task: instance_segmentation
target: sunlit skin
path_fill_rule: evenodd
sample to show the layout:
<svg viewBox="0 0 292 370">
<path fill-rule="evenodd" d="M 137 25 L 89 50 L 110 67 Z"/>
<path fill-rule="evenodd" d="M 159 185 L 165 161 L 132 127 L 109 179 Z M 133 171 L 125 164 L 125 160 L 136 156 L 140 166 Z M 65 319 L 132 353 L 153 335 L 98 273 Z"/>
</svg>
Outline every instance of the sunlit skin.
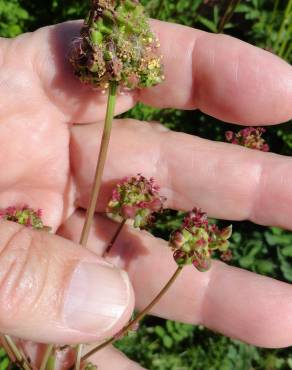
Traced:
<svg viewBox="0 0 292 370">
<path fill-rule="evenodd" d="M 0 331 L 37 342 L 51 341 L 72 343 L 102 340 L 119 330 L 129 319 L 134 303 L 134 295 L 130 293 L 127 308 L 118 323 L 108 331 L 96 334 L 62 331 L 59 314 L 66 282 L 78 260 L 98 261 L 99 257 L 77 246 L 84 218 L 82 209 L 86 207 L 95 166 L 106 103 L 105 95 L 81 84 L 74 76 L 66 57 L 70 40 L 79 33 L 81 22 L 70 22 L 38 30 L 11 40 L 0 39 L 0 170 L 0 207 L 23 204 L 44 210 L 44 223 L 53 227 L 62 237 L 22 230 L 19 226 L 8 222 L 0 222 Z M 161 186 L 161 194 L 168 197 L 167 207 L 186 210 L 195 205 L 206 211 L 210 217 L 238 220 L 248 219 L 262 225 L 273 225 L 292 230 L 292 159 L 271 153 L 264 153 L 225 143 L 212 142 L 181 133 L 170 132 L 158 124 L 124 120 L 115 121 L 101 196 L 96 210 L 103 212 L 111 193 L 112 185 L 125 176 L 140 173 L 148 177 L 153 176 Z M 199 109 L 222 120 L 245 125 L 271 125 L 292 119 L 292 67 L 274 55 L 226 36 L 210 34 L 173 24 L 153 21 L 152 25 L 161 42 L 161 52 L 164 58 L 166 80 L 163 84 L 150 89 L 124 93 L 118 97 L 116 113 L 126 112 L 138 101 L 161 108 Z M 195 324 L 199 323 L 227 335 L 259 346 L 284 347 L 292 344 L 292 290 L 291 285 L 228 266 L 221 262 L 214 262 L 210 271 L 202 274 L 190 266 L 186 268 L 170 291 L 153 310 L 154 315 Z M 127 271 L 134 289 L 137 310 L 143 308 L 168 280 L 175 268 L 175 263 L 166 242 L 126 226 L 108 260 Z M 89 241 L 90 249 L 101 256 L 117 225 L 99 215 Z M 94 357 L 93 361 L 103 369 L 142 369 L 109 347 Z M 15 289 L 6 291 L 3 282 L 9 261 L 16 262 L 9 277 L 12 285 L 21 278 L 24 283 L 15 285 Z M 34 361 L 38 358 L 35 353 L 30 343 L 28 351 Z M 29 267 L 20 275 L 24 265 Z M 67 367 L 59 363 L 60 370 Z"/>
</svg>

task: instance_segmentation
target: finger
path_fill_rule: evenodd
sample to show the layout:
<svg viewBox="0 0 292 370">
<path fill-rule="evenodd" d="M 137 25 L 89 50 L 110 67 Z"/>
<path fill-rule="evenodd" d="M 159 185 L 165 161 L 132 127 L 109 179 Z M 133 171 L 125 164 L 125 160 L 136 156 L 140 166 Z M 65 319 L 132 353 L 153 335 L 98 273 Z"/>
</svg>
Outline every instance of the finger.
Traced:
<svg viewBox="0 0 292 370">
<path fill-rule="evenodd" d="M 126 273 L 115 268 L 81 247 L 63 239 L 45 232 L 39 232 L 24 228 L 17 224 L 5 221 L 0 223 L 0 332 L 22 338 L 45 343 L 80 343 L 94 341 L 105 338 L 115 332 L 127 322 L 131 314 L 133 305 L 133 296 L 131 287 Z"/>
<path fill-rule="evenodd" d="M 107 370 L 147 370 L 142 367 L 137 363 L 129 359 L 122 353 L 116 349 L 111 346 L 108 346 L 103 349 L 89 358 L 89 361 L 96 365 L 97 365 L 98 369 Z M 87 352 L 95 346 L 87 346 L 84 352 Z"/>
<path fill-rule="evenodd" d="M 213 261 L 211 270 L 202 274 L 190 266 L 186 267 L 168 292 L 153 308 L 152 313 L 165 318 L 193 324 L 200 324 L 231 337 L 259 346 L 270 347 L 284 347 L 292 344 L 292 321 L 291 314 L 292 290 L 291 285 L 279 281 L 226 265 L 218 261 Z M 148 304 L 165 284 L 176 269 L 172 254 L 165 241 L 154 237 L 145 232 L 133 230 L 130 226 L 126 226 L 120 235 L 111 253 L 110 260 L 128 271 L 135 291 L 137 309 L 141 310 Z M 90 236 L 89 243 L 89 248 L 97 254 L 101 254 L 118 225 L 101 217 L 96 217 L 95 227 Z M 62 228 L 59 232 L 64 236 L 74 241 L 83 221 L 83 213 L 79 212 L 73 215 Z"/>
<path fill-rule="evenodd" d="M 141 172 L 148 177 L 153 176 L 162 187 L 161 194 L 168 198 L 167 206 L 171 208 L 188 210 L 195 205 L 201 207 L 212 217 L 236 220 L 248 219 L 260 224 L 277 226 L 292 229 L 292 190 L 291 186 L 292 178 L 292 159 L 270 153 L 264 153 L 225 143 L 211 142 L 190 135 L 168 131 L 158 124 L 149 124 L 129 120 L 115 121 L 115 123 L 104 175 L 104 181 L 98 209 L 103 211 L 111 195 L 112 189 L 118 180 L 128 175 L 134 175 Z M 79 205 L 85 208 L 88 203 L 88 198 L 96 164 L 97 143 L 95 139 L 99 134 L 100 127 L 93 125 L 73 128 L 71 144 L 72 154 L 71 163 L 77 186 L 80 194 Z"/>
<path fill-rule="evenodd" d="M 109 346 L 98 352 L 89 358 L 88 362 L 89 361 L 99 369 L 106 370 L 146 370 L 138 364 L 134 362 L 129 359 L 122 353 L 113 347 Z M 34 365 L 39 369 L 46 349 L 46 345 L 41 345 L 31 342 L 26 342 L 22 341 L 21 346 Z M 64 370 L 68 368 L 73 365 L 75 357 L 75 350 L 71 348 L 62 350 L 58 350 L 56 353 L 56 364 L 54 370 Z M 94 344 L 90 346 L 88 345 L 83 347 L 83 354 L 87 353 L 90 349 L 97 344 Z"/>
<path fill-rule="evenodd" d="M 278 123 L 291 119 L 292 115 L 291 101 L 292 97 L 292 67 L 272 54 L 225 35 L 214 35 L 187 27 L 153 20 L 152 25 L 161 42 L 161 53 L 164 57 L 166 81 L 162 85 L 149 89 L 141 90 L 138 99 L 137 92 L 120 97 L 116 113 L 129 109 L 138 100 L 150 105 L 163 108 L 172 107 L 183 109 L 192 109 L 196 108 L 225 121 L 253 125 Z M 72 70 L 66 58 L 70 41 L 79 34 L 81 22 L 70 22 L 43 29 L 32 36 L 33 40 L 32 56 L 33 64 L 42 80 L 43 86 L 50 99 L 65 115 L 70 121 L 79 122 L 90 122 L 103 118 L 105 98 L 87 87 L 82 86 L 73 76 Z"/>
<path fill-rule="evenodd" d="M 197 108 L 208 114 L 228 122 L 253 125 L 278 123 L 292 118 L 292 68 L 284 61 L 270 53 L 229 36 L 212 34 L 173 24 L 155 21 L 152 25 L 161 42 L 161 51 L 164 56 L 166 83 L 151 89 L 141 91 L 140 99 L 143 103 L 164 108 L 169 107 L 184 109 L 192 109 Z"/>
</svg>

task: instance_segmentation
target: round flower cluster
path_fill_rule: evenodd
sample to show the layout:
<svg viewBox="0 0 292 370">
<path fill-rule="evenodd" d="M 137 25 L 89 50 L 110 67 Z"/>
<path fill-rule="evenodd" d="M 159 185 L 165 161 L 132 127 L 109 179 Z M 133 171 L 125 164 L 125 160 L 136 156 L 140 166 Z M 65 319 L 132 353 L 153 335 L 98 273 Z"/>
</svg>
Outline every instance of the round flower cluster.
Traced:
<svg viewBox="0 0 292 370">
<path fill-rule="evenodd" d="M 125 178 L 114 188 L 111 199 L 107 208 L 107 212 L 111 218 L 118 220 L 124 219 L 132 219 L 134 222 L 134 227 L 144 229 L 150 226 L 155 219 L 154 214 L 162 211 L 164 201 L 165 203 L 166 198 L 160 196 L 159 191 L 159 186 L 155 182 L 153 178 L 147 179 L 139 174 L 136 176 Z"/>
<path fill-rule="evenodd" d="M 248 127 L 241 130 L 237 133 L 235 133 L 231 131 L 227 131 L 225 134 L 226 140 L 231 143 L 247 147 L 248 148 L 254 149 L 262 151 L 267 152 L 269 151 L 269 147 L 268 145 L 262 137 L 262 134 L 266 131 L 264 128 L 260 127 Z"/>
<path fill-rule="evenodd" d="M 192 211 L 187 213 L 180 228 L 175 231 L 171 234 L 169 244 L 174 253 L 174 259 L 179 266 L 183 266 L 187 264 L 192 264 L 200 271 L 206 271 L 210 268 L 211 262 L 212 253 L 217 250 L 221 252 L 221 258 L 226 261 L 231 259 L 231 252 L 228 250 L 229 244 L 228 240 L 232 233 L 232 227 L 231 225 L 221 230 L 214 224 L 210 225 L 208 220 L 207 215 L 198 208 L 194 208 Z"/>
<path fill-rule="evenodd" d="M 35 211 L 27 206 L 19 207 L 12 207 L 8 207 L 5 209 L 0 209 L 0 218 L 4 220 L 15 222 L 22 225 L 35 229 L 40 229 L 48 231 L 50 230 L 50 227 L 44 225 L 42 219 L 41 220 L 42 215 L 42 211 L 43 210 L 39 209 Z"/>
<path fill-rule="evenodd" d="M 161 83 L 163 80 L 161 57 L 158 53 L 159 42 L 152 32 L 143 7 L 138 0 L 92 0 L 92 6 L 81 31 L 80 37 L 73 40 L 69 55 L 69 59 L 74 69 L 76 75 L 81 81 L 102 89 L 107 88 L 110 82 L 115 82 L 127 88 L 131 89 L 139 87 L 149 87 Z"/>
</svg>

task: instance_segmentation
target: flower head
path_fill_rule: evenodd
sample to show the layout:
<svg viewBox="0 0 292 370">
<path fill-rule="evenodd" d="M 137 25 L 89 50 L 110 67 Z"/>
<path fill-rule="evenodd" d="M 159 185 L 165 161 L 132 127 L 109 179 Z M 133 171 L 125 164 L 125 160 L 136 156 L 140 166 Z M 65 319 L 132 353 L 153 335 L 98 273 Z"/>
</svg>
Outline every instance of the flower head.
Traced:
<svg viewBox="0 0 292 370">
<path fill-rule="evenodd" d="M 215 224 L 211 225 L 208 220 L 207 215 L 198 208 L 194 208 L 193 210 L 187 213 L 180 228 L 176 230 L 171 234 L 169 243 L 174 253 L 174 258 L 177 264 L 181 266 L 188 264 L 192 264 L 200 271 L 205 271 L 209 269 L 211 264 L 211 257 L 214 251 L 218 250 L 223 254 L 222 257 L 232 256 L 228 250 L 229 243 L 228 240 L 232 233 L 232 225 L 220 230 Z"/>
<path fill-rule="evenodd" d="M 143 7 L 138 0 L 92 0 L 91 8 L 85 21 L 79 37 L 73 40 L 69 54 L 69 59 L 77 75 L 81 81 L 103 89 L 107 87 L 109 82 L 115 82 L 127 88 L 148 87 L 161 83 L 163 81 L 161 57 L 158 54 L 159 42 L 152 32 Z"/>
<path fill-rule="evenodd" d="M 26 205 L 22 207 L 16 207 L 12 206 L 5 209 L 0 209 L 0 218 L 4 220 L 15 222 L 22 225 L 35 229 L 41 229 L 49 231 L 50 227 L 45 226 L 41 218 L 42 216 L 42 209 L 34 210 Z"/>
<path fill-rule="evenodd" d="M 159 187 L 155 182 L 153 178 L 147 179 L 139 173 L 137 176 L 127 177 L 117 184 L 112 193 L 112 198 L 108 204 L 107 211 L 112 218 L 117 219 L 130 219 L 134 220 L 134 227 L 143 229 L 149 227 L 152 223 L 154 219 L 154 214 L 162 210 L 165 199 L 159 195 Z"/>
<path fill-rule="evenodd" d="M 228 131 L 225 133 L 225 137 L 228 142 L 239 145 L 244 146 L 248 148 L 254 149 L 266 152 L 270 150 L 268 145 L 262 137 L 262 134 L 266 131 L 264 128 L 260 127 L 248 127 L 241 130 L 237 133 L 231 132 L 233 131 Z"/>
</svg>

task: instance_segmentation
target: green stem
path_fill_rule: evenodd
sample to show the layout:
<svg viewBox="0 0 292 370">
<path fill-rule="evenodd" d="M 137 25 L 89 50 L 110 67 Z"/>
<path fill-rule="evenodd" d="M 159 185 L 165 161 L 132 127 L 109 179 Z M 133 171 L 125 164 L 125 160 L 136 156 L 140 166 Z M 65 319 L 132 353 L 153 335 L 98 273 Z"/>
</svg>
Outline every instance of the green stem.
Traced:
<svg viewBox="0 0 292 370">
<path fill-rule="evenodd" d="M 101 187 L 102 177 L 104 170 L 108 149 L 109 144 L 116 101 L 117 90 L 117 86 L 118 86 L 116 82 L 111 82 L 109 87 L 106 116 L 104 126 L 103 132 L 97 164 L 95 173 L 91 195 L 89 205 L 87 209 L 84 226 L 83 227 L 80 240 L 80 244 L 85 247 L 87 245 L 90 229 L 93 221 L 96 205 Z M 80 370 L 80 360 L 82 348 L 81 344 L 77 346 L 77 354 L 75 366 L 75 370 Z"/>
<path fill-rule="evenodd" d="M 275 0 L 275 1 L 272 14 L 270 23 L 272 24 L 276 16 L 276 15 L 279 5 L 280 0 Z"/>
<path fill-rule="evenodd" d="M 137 315 L 135 319 L 134 319 L 123 328 L 118 334 L 119 337 L 124 335 L 125 334 L 147 314 L 169 289 L 176 279 L 182 270 L 184 266 L 179 266 L 166 284 L 162 289 L 148 305 Z M 82 357 L 82 361 L 87 359 L 98 351 L 102 349 L 108 345 L 114 342 L 117 338 L 117 336 L 113 336 L 106 341 L 91 350 L 86 354 Z"/>
<path fill-rule="evenodd" d="M 274 22 L 277 12 L 279 5 L 280 0 L 275 0 L 273 9 L 271 17 L 267 26 L 268 31 L 267 34 L 272 34 L 274 27 Z M 270 38 L 267 38 L 265 46 L 265 49 L 273 49 L 272 45 L 270 41 Z"/>
<path fill-rule="evenodd" d="M 117 85 L 115 82 L 111 82 L 109 88 L 109 92 L 108 96 L 107 109 L 103 133 L 95 175 L 89 205 L 87 209 L 86 218 L 81 235 L 80 242 L 81 246 L 86 246 L 88 239 L 90 228 L 92 224 L 99 193 L 107 154 L 112 126 L 116 101 Z"/>
<path fill-rule="evenodd" d="M 286 50 L 287 45 L 290 40 L 289 37 L 286 37 L 283 41 L 278 54 L 279 57 L 283 58 Z M 291 29 L 292 31 L 292 27 L 290 27 Z M 289 34 L 289 30 L 287 33 Z"/>
<path fill-rule="evenodd" d="M 23 354 L 22 352 L 17 346 L 11 337 L 7 335 L 4 335 L 4 338 L 11 351 L 15 357 L 16 361 L 15 359 L 16 364 L 22 369 L 25 370 L 32 370 L 32 369 L 26 358 Z"/>
<path fill-rule="evenodd" d="M 291 59 L 289 57 L 291 53 L 292 55 L 292 42 L 291 42 L 287 50 L 286 51 L 284 56 L 282 57 L 289 62 L 291 62 Z"/>
<path fill-rule="evenodd" d="M 6 341 L 5 337 L 3 336 L 5 335 L 1 335 L 1 344 L 5 350 L 7 355 L 10 360 L 10 362 L 14 364 L 15 362 L 16 364 L 16 358 L 11 350 L 11 349 Z"/>
<path fill-rule="evenodd" d="M 108 254 L 109 254 L 120 233 L 122 230 L 126 222 L 126 219 L 123 219 L 116 231 L 110 242 L 107 247 L 102 257 L 104 257 Z"/>
<path fill-rule="evenodd" d="M 75 366 L 75 370 L 79 370 L 81 367 L 82 354 L 83 348 L 83 344 L 79 344 L 77 347 L 76 356 Z"/>
<path fill-rule="evenodd" d="M 49 344 L 46 349 L 46 351 L 44 357 L 43 357 L 41 365 L 40 370 L 45 370 L 47 369 L 47 365 L 52 352 L 54 347 L 54 345 L 50 344 Z"/>
<path fill-rule="evenodd" d="M 279 30 L 277 36 L 275 49 L 274 49 L 276 53 L 280 56 L 283 51 L 282 37 L 286 26 L 289 22 L 290 14 L 292 7 L 292 0 L 289 0 L 285 9 L 283 19 Z"/>
<path fill-rule="evenodd" d="M 56 359 L 55 355 L 51 355 L 48 360 L 47 366 L 47 370 L 55 370 L 56 363 Z"/>
<path fill-rule="evenodd" d="M 240 2 L 240 0 L 231 0 L 228 5 L 224 14 L 219 24 L 217 33 L 222 33 L 225 27 L 225 26 L 231 19 L 237 6 Z"/>
</svg>

